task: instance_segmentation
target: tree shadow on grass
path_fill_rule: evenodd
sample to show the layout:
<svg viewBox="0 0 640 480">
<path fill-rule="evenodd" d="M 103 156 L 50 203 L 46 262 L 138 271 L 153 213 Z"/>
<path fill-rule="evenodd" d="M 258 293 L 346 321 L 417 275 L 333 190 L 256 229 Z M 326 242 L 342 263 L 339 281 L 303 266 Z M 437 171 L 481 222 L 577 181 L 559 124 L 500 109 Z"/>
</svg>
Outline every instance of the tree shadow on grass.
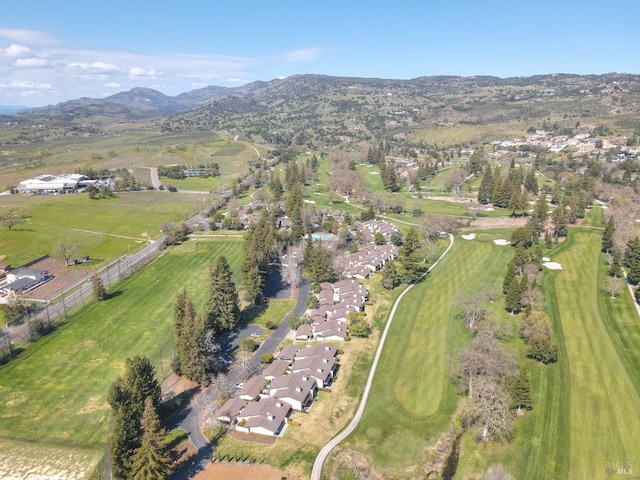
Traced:
<svg viewBox="0 0 640 480">
<path fill-rule="evenodd" d="M 268 302 L 264 302 L 260 304 L 253 304 L 246 307 L 241 313 L 240 325 L 245 325 L 253 322 L 268 309 Z"/>
<path fill-rule="evenodd" d="M 117 290 L 112 292 L 111 292 L 106 295 L 105 300 L 110 300 L 119 296 L 123 294 L 124 292 L 124 290 Z"/>
</svg>

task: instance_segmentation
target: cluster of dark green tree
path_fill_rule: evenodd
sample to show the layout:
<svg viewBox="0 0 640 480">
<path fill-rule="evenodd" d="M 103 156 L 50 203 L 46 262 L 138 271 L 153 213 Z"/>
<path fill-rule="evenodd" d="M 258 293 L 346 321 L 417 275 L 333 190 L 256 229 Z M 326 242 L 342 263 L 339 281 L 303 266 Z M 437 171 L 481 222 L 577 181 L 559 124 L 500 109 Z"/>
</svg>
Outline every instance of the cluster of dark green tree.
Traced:
<svg viewBox="0 0 640 480">
<path fill-rule="evenodd" d="M 379 168 L 382 182 L 386 191 L 395 192 L 400 189 L 400 182 L 398 173 L 395 162 L 393 159 L 387 160 L 386 156 L 389 154 L 389 143 L 381 139 L 377 144 L 369 148 L 367 155 L 367 162 L 371 164 L 377 164 Z"/>
<path fill-rule="evenodd" d="M 213 367 L 213 359 L 217 346 L 214 339 L 221 334 L 234 328 L 240 320 L 240 313 L 237 290 L 233 278 L 231 269 L 225 257 L 220 255 L 216 261 L 211 263 L 208 270 L 205 308 L 204 312 L 197 312 L 191 299 L 186 289 L 181 290 L 176 299 L 174 306 L 174 321 L 176 337 L 176 356 L 173 362 L 174 371 L 202 385 L 208 385 Z"/>
<path fill-rule="evenodd" d="M 398 261 L 391 260 L 386 263 L 382 270 L 382 283 L 384 288 L 391 289 L 396 287 L 401 283 L 412 283 L 419 279 L 428 269 L 428 263 L 431 259 L 433 252 L 433 244 L 422 239 L 417 229 L 412 226 L 402 240 L 402 244 L 398 253 Z"/>
<path fill-rule="evenodd" d="M 171 473 L 170 460 L 165 444 L 166 433 L 160 424 L 159 413 L 161 395 L 160 386 L 156 378 L 154 369 L 148 358 L 137 356 L 126 360 L 124 375 L 118 377 L 109 389 L 108 402 L 112 409 L 113 421 L 112 429 L 108 439 L 111 462 L 112 478 L 119 480 L 163 480 Z"/>
<path fill-rule="evenodd" d="M 90 199 L 110 198 L 114 196 L 113 192 L 111 190 L 108 186 L 104 185 L 99 189 L 94 185 L 89 185 L 86 190 Z"/>
<path fill-rule="evenodd" d="M 637 302 L 640 302 L 640 238 L 635 236 L 627 242 L 623 260 L 623 264 L 627 274 L 626 278 L 629 283 L 637 287 L 634 294 Z M 619 264 L 620 256 L 615 247 L 611 253 L 612 259 L 610 263 L 610 274 L 615 277 L 620 277 L 622 274 Z M 613 215 L 609 221 L 603 237 L 603 250 L 604 248 L 605 240 L 608 236 L 608 229 L 612 230 L 611 236 L 615 231 L 613 224 Z"/>
<path fill-rule="evenodd" d="M 197 173 L 197 177 L 206 178 L 220 175 L 219 164 L 215 162 L 201 164 L 195 167 L 192 167 L 184 165 L 172 165 L 168 166 L 160 165 L 158 168 L 158 176 L 174 179 L 184 179 L 186 176 L 184 171 L 191 170 L 195 170 Z"/>
<path fill-rule="evenodd" d="M 485 167 L 478 193 L 478 202 L 482 204 L 492 203 L 495 206 L 512 210 L 513 217 L 518 213 L 525 214 L 530 194 L 538 194 L 539 188 L 533 167 L 526 172 L 521 166 L 516 168 L 513 161 L 505 176 L 500 168 L 492 169 L 491 164 L 489 164 Z"/>
<path fill-rule="evenodd" d="M 258 221 L 250 226 L 245 236 L 244 259 L 241 267 L 243 278 L 243 283 L 245 298 L 249 303 L 261 303 L 267 276 L 269 263 L 277 258 L 277 236 L 273 225 L 266 210 L 263 211 Z"/>
<path fill-rule="evenodd" d="M 539 322 L 540 317 L 547 317 L 543 312 L 545 306 L 544 297 L 540 289 L 542 251 L 540 246 L 536 244 L 535 248 L 526 249 L 522 243 L 515 247 L 514 256 L 507 266 L 507 271 L 503 283 L 503 292 L 505 296 L 505 309 L 509 312 L 515 314 L 523 311 L 523 316 L 521 320 L 521 325 L 532 321 Z M 548 329 L 544 328 L 537 329 L 535 334 L 524 334 L 521 327 L 521 334 L 528 345 L 527 356 L 545 364 L 557 361 L 559 347 L 552 339 L 551 323 L 547 322 Z"/>
<path fill-rule="evenodd" d="M 165 240 L 164 241 L 165 246 L 176 245 L 181 243 L 186 240 L 188 236 L 191 232 L 189 228 L 184 222 L 180 224 L 167 227 Z"/>
<path fill-rule="evenodd" d="M 330 282 L 336 280 L 336 274 L 333 267 L 331 255 L 329 251 L 324 245 L 322 241 L 317 240 L 315 241 L 309 236 L 305 247 L 303 261 L 303 276 L 312 283 L 317 284 L 324 282 Z"/>
</svg>

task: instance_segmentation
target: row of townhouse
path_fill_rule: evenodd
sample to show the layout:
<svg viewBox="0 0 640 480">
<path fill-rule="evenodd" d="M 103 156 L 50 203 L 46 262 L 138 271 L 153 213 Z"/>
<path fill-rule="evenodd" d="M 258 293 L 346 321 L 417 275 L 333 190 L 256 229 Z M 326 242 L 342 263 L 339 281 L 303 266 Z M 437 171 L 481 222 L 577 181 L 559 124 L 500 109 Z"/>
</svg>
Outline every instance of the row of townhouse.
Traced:
<svg viewBox="0 0 640 480">
<path fill-rule="evenodd" d="M 316 344 L 301 348 L 294 345 L 286 346 L 275 356 L 274 360 L 261 375 L 252 377 L 246 382 L 236 397 L 231 398 L 218 410 L 218 419 L 229 424 L 239 432 L 276 436 L 282 435 L 287 428 L 287 419 L 291 418 L 293 411 L 309 411 L 319 389 L 329 387 L 332 383 L 337 367 L 336 359 L 337 351 L 336 347 L 326 344 Z"/>
<path fill-rule="evenodd" d="M 320 284 L 320 291 L 318 295 L 318 304 L 316 308 L 307 311 L 312 323 L 301 325 L 296 331 L 296 340 L 335 340 L 342 341 L 348 336 L 347 319 L 350 312 L 363 310 L 365 303 L 368 298 L 368 293 L 364 285 L 353 279 L 347 279 L 334 283 L 324 282 Z"/>
<path fill-rule="evenodd" d="M 398 246 L 388 243 L 383 245 L 367 246 L 345 256 L 345 265 L 344 277 L 362 279 L 369 278 L 375 271 L 379 270 L 389 261 L 398 257 Z"/>
<path fill-rule="evenodd" d="M 368 220 L 368 221 L 356 223 L 356 228 L 361 231 L 364 241 L 370 243 L 374 243 L 374 232 L 380 232 L 388 243 L 391 241 L 391 237 L 394 233 L 399 232 L 399 229 L 394 225 L 383 220 Z"/>
</svg>

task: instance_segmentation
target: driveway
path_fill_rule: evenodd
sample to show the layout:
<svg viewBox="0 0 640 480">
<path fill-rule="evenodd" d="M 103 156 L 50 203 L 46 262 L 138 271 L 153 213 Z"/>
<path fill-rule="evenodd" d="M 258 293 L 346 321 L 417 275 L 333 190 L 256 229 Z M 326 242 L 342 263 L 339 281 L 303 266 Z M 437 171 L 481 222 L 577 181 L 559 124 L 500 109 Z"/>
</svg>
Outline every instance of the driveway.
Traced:
<svg viewBox="0 0 640 480">
<path fill-rule="evenodd" d="M 209 464 L 213 449 L 201 431 L 199 413 L 195 407 L 195 400 L 197 396 L 207 394 L 206 390 L 193 397 L 190 403 L 170 417 L 165 426 L 169 430 L 181 428 L 187 432 L 190 439 L 198 450 L 198 454 L 192 465 L 174 474 L 170 478 L 174 480 L 186 480 L 192 478 Z M 261 362 L 260 358 L 262 354 L 269 353 L 273 354 L 290 331 L 287 316 L 271 334 L 260 346 L 252 358 L 252 362 L 257 365 Z M 249 338 L 253 332 L 257 331 L 260 327 L 254 324 L 248 324 L 236 331 L 230 331 L 228 340 L 230 343 L 223 354 L 230 356 L 233 346 L 237 347 L 242 339 Z M 297 289 L 296 304 L 292 312 L 298 316 L 302 315 L 306 309 L 306 303 L 310 284 L 304 279 Z M 229 371 L 226 375 L 229 382 L 235 385 L 240 379 L 242 374 L 238 367 Z"/>
</svg>

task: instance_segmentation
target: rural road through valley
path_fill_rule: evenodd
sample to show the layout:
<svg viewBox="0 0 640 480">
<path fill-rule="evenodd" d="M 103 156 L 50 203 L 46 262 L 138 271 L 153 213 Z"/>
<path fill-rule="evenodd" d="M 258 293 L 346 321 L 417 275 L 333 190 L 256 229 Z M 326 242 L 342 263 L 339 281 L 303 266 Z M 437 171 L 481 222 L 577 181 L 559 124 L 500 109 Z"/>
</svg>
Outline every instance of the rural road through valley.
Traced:
<svg viewBox="0 0 640 480">
<path fill-rule="evenodd" d="M 311 480 L 320 480 L 322 470 L 325 460 L 334 448 L 355 430 L 363 414 L 368 398 L 373 380 L 381 354 L 383 350 L 386 338 L 396 312 L 405 294 L 412 289 L 415 284 L 411 284 L 408 288 L 405 289 L 395 302 L 390 313 L 373 361 L 360 404 L 353 418 L 346 428 L 324 446 L 317 456 L 312 469 Z M 447 248 L 438 259 L 427 271 L 422 278 L 430 272 L 450 250 L 454 242 L 454 238 L 452 234 L 448 234 L 450 242 Z"/>
</svg>

